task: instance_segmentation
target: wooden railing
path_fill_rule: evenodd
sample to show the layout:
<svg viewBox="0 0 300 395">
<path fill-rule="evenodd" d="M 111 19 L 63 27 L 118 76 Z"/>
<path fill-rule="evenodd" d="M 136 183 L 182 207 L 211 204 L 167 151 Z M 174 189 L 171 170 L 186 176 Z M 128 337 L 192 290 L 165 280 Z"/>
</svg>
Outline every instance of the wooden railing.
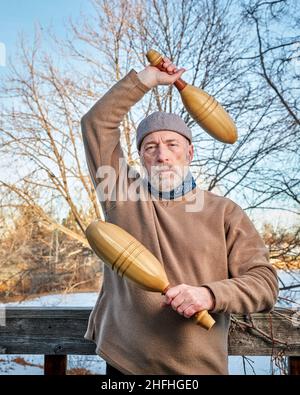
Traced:
<svg viewBox="0 0 300 395">
<path fill-rule="evenodd" d="M 86 331 L 88 319 L 91 309 L 82 307 L 77 308 L 53 307 L 46 307 L 6 307 L 5 314 L 5 321 L 0 324 L 0 354 L 37 354 L 45 356 L 44 373 L 48 375 L 54 375 L 66 374 L 67 360 L 67 355 L 95 355 L 95 344 L 84 339 L 83 335 Z M 289 361 L 289 374 L 300 374 L 300 312 L 286 309 L 276 309 L 272 313 L 264 314 L 252 314 L 248 316 L 233 315 L 229 335 L 229 355 L 257 355 L 278 355 L 287 356 Z"/>
</svg>

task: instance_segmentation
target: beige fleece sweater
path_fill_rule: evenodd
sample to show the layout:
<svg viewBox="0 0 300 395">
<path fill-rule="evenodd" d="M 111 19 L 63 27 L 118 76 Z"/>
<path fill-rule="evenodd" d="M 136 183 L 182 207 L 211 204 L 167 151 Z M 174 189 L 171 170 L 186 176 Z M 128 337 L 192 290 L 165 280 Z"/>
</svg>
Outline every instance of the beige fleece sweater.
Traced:
<svg viewBox="0 0 300 395">
<path fill-rule="evenodd" d="M 170 307 L 161 307 L 162 296 L 158 293 L 142 290 L 131 282 L 120 277 L 105 265 L 103 284 L 96 303 L 90 315 L 87 330 L 84 337 L 96 343 L 96 353 L 117 369 L 127 374 L 228 374 L 228 347 L 227 343 L 230 313 L 247 313 L 271 310 L 276 302 L 278 286 L 276 273 L 268 261 L 268 251 L 251 221 L 242 209 L 230 199 L 221 197 L 197 187 L 185 195 L 184 199 L 177 198 L 173 201 L 151 199 L 106 201 L 102 204 L 107 221 L 118 225 L 130 233 L 147 247 L 163 265 L 171 284 L 175 285 L 183 283 L 195 286 L 207 285 L 215 296 L 215 307 L 211 314 L 217 322 L 209 332 L 177 313 Z M 99 186 L 104 177 L 100 179 L 96 176 L 97 168 L 104 165 L 114 166 L 119 177 L 118 162 L 123 155 L 120 143 L 120 122 L 132 106 L 140 100 L 149 89 L 139 80 L 135 71 L 131 70 L 126 76 L 112 87 L 91 109 L 82 119 L 82 131 L 88 166 L 95 187 Z M 200 203 L 198 210 L 187 210 L 187 205 L 195 203 L 197 198 Z M 137 173 L 135 178 L 125 178 L 128 185 L 140 177 Z M 121 188 L 116 181 L 116 190 Z"/>
</svg>

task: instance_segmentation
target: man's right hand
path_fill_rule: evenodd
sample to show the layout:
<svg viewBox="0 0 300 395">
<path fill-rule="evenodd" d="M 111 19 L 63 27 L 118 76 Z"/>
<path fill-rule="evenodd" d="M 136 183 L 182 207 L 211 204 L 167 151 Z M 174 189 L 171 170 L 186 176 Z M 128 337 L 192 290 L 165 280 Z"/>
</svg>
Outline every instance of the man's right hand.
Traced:
<svg viewBox="0 0 300 395">
<path fill-rule="evenodd" d="M 149 65 L 143 70 L 136 74 L 142 83 L 150 88 L 154 88 L 158 85 L 169 85 L 173 84 L 176 80 L 180 78 L 182 74 L 186 71 L 184 68 L 179 69 L 166 57 L 163 58 L 164 62 L 163 65 L 166 71 L 161 71 L 157 68 Z"/>
</svg>

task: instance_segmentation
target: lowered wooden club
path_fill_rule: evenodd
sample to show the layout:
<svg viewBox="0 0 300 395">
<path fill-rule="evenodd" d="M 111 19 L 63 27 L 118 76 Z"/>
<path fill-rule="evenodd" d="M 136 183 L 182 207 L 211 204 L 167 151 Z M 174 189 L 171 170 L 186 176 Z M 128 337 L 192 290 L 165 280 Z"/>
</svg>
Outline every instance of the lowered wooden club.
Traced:
<svg viewBox="0 0 300 395">
<path fill-rule="evenodd" d="M 237 130 L 233 121 L 229 115 L 216 99 L 201 89 L 187 83 L 180 78 L 174 83 L 180 94 L 184 105 L 186 109 L 195 121 L 209 134 L 216 139 L 222 142 L 232 144 L 237 140 Z M 162 71 L 166 71 L 163 65 L 163 56 L 155 50 L 151 49 L 146 54 L 147 58 L 151 65 L 156 67 Z"/>
<path fill-rule="evenodd" d="M 127 278 L 133 281 L 142 288 L 149 291 L 166 293 L 170 286 L 166 273 L 162 265 L 148 249 L 131 235 L 123 229 L 116 225 L 98 220 L 90 224 L 87 228 L 85 233 L 91 247 L 98 256 L 119 275 Z M 197 313 L 193 316 L 197 324 L 208 330 L 214 325 L 215 321 L 206 310 Z"/>
</svg>

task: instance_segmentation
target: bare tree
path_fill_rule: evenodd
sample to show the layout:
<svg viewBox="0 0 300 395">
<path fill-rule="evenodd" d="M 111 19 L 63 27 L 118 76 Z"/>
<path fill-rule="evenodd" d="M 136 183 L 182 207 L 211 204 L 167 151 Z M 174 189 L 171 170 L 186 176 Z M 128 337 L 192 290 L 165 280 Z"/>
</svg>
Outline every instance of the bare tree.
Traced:
<svg viewBox="0 0 300 395">
<path fill-rule="evenodd" d="M 0 179 L 1 196 L 0 205 L 4 209 L 29 206 L 46 226 L 55 228 L 86 245 L 84 230 L 91 219 L 102 215 L 86 168 L 79 122 L 82 116 L 100 96 L 132 68 L 139 70 L 147 64 L 146 53 L 151 46 L 166 55 L 177 64 L 188 68 L 185 79 L 216 97 L 230 113 L 238 126 L 239 140 L 232 146 L 223 144 L 212 139 L 190 117 L 173 87 L 160 87 L 153 90 L 125 116 L 121 127 L 123 147 L 130 164 L 138 164 L 138 156 L 133 144 L 137 124 L 148 113 L 158 109 L 175 112 L 182 116 L 193 131 L 196 156 L 191 166 L 202 187 L 235 199 L 246 209 L 283 209 L 298 213 L 299 193 L 298 119 L 299 97 L 297 52 L 299 37 L 295 32 L 298 13 L 293 0 L 270 1 L 249 1 L 244 7 L 238 1 L 200 0 L 131 0 L 93 0 L 93 14 L 81 16 L 79 21 L 69 21 L 69 36 L 65 41 L 51 35 L 56 52 L 51 55 L 43 49 L 42 32 L 38 31 L 31 49 L 21 39 L 18 55 L 10 65 L 7 80 L 2 83 L 1 96 L 4 100 L 1 108 L 0 139 L 1 160 L 5 171 Z M 71 229 L 61 221 L 68 211 L 72 213 L 77 227 Z M 277 28 L 278 36 L 273 33 Z"/>
<path fill-rule="evenodd" d="M 210 190 L 217 189 L 225 196 L 238 197 L 245 208 L 260 208 L 267 201 L 278 201 L 278 190 L 272 189 L 264 182 L 269 179 L 273 186 L 274 161 L 279 157 L 289 158 L 289 163 L 296 161 L 295 150 L 295 128 L 285 122 L 287 115 L 283 107 L 278 108 L 277 100 L 256 76 L 259 59 L 259 55 L 248 56 L 254 52 L 255 31 L 252 35 L 248 32 L 253 28 L 247 13 L 237 2 L 203 1 L 177 1 L 169 2 L 165 0 L 139 1 L 132 1 L 129 9 L 123 1 L 110 2 L 98 0 L 93 2 L 95 9 L 94 18 L 88 17 L 82 21 L 82 25 L 73 22 L 73 34 L 69 40 L 69 49 L 72 56 L 85 61 L 90 65 L 91 76 L 96 76 L 95 82 L 99 89 L 106 89 L 122 75 L 126 74 L 131 67 L 138 69 L 148 64 L 145 55 L 148 49 L 153 47 L 169 57 L 177 64 L 188 68 L 185 78 L 189 82 L 206 90 L 217 97 L 235 119 L 239 132 L 239 141 L 232 147 L 214 141 L 203 132 L 184 109 L 178 95 L 173 88 L 157 88 L 132 110 L 123 125 L 124 145 L 130 162 L 137 162 L 138 158 L 133 148 L 134 133 L 138 121 L 150 112 L 156 110 L 173 111 L 179 113 L 193 129 L 196 152 L 193 168 L 203 186 Z M 280 30 L 287 23 L 287 19 L 279 20 L 275 18 L 264 19 L 264 24 L 277 23 Z M 290 70 L 286 70 L 284 77 L 288 82 Z M 99 26 L 105 26 L 103 34 L 99 34 Z M 246 19 L 242 19 L 243 11 Z M 282 133 L 284 127 L 286 132 Z"/>
<path fill-rule="evenodd" d="M 30 260 L 34 256 L 33 227 L 23 240 L 19 233 L 11 234 L 8 229 L 25 207 L 39 223 L 40 236 L 44 231 L 45 257 L 39 252 L 33 265 L 27 266 L 28 260 L 24 259 L 18 280 L 23 281 L 25 274 L 38 272 L 42 263 L 52 273 L 56 273 L 59 264 L 74 255 L 84 253 L 87 242 L 83 233 L 90 220 L 102 215 L 86 166 L 80 129 L 80 118 L 112 85 L 134 68 L 138 71 L 147 64 L 146 53 L 152 47 L 169 57 L 176 65 L 188 68 L 184 76 L 186 81 L 205 90 L 212 95 L 228 110 L 238 127 L 239 139 L 233 146 L 223 144 L 212 139 L 190 117 L 173 87 L 161 87 L 154 89 L 126 115 L 121 126 L 122 142 L 129 164 L 138 165 L 138 156 L 133 143 L 138 122 L 151 112 L 157 110 L 175 112 L 182 116 L 194 132 L 195 158 L 192 164 L 193 171 L 202 187 L 232 198 L 246 209 L 286 210 L 299 216 L 299 43 L 299 11 L 296 0 L 252 0 L 242 3 L 236 0 L 100 0 L 92 0 L 93 13 L 81 16 L 79 21 L 70 20 L 68 38 L 63 40 L 46 31 L 48 43 L 51 37 L 55 49 L 51 54 L 43 48 L 43 33 L 38 29 L 34 43 L 30 46 L 21 39 L 18 54 L 10 64 L 7 78 L 0 85 L 0 156 L 2 171 L 0 178 L 0 230 L 6 237 L 2 240 L 0 266 L 4 267 L 8 261 L 13 267 L 16 257 L 24 256 L 29 245 Z M 299 228 L 278 231 L 266 226 L 263 233 L 271 258 L 290 265 L 299 260 Z M 282 291 L 291 293 L 281 295 L 289 304 L 298 297 L 299 278 L 295 277 L 290 290 L 285 282 L 281 284 Z M 66 286 L 70 290 L 82 281 L 74 275 L 79 271 L 78 260 L 69 264 L 73 273 Z"/>
<path fill-rule="evenodd" d="M 25 205 L 19 208 L 19 215 L 13 219 L 0 241 L 0 295 L 1 301 L 8 300 L 12 297 L 25 298 L 41 293 L 48 293 L 60 291 L 69 292 L 74 289 L 88 287 L 97 289 L 101 278 L 101 266 L 98 259 L 93 256 L 89 248 L 83 248 L 81 242 L 56 229 L 52 230 L 44 226 L 42 221 L 36 215 L 32 207 Z M 71 229 L 76 226 L 75 220 L 71 212 L 64 222 L 64 225 Z"/>
<path fill-rule="evenodd" d="M 1 150 L 3 161 L 9 177 L 3 177 L 0 181 L 0 185 L 3 192 L 1 201 L 2 205 L 9 205 L 8 200 L 12 201 L 15 206 L 26 204 L 34 209 L 36 215 L 50 225 L 55 227 L 87 245 L 85 238 L 83 234 L 88 220 L 80 209 L 81 204 L 79 199 L 83 197 L 88 200 L 96 215 L 100 216 L 99 208 L 97 204 L 96 195 L 89 178 L 86 174 L 83 156 L 79 153 L 81 142 L 81 138 L 79 126 L 80 112 L 75 97 L 81 98 L 85 93 L 85 89 L 79 89 L 74 80 L 68 79 L 67 74 L 60 72 L 54 65 L 51 58 L 39 51 L 39 40 L 37 36 L 31 53 L 25 46 L 24 41 L 21 42 L 20 63 L 20 70 L 12 63 L 10 67 L 10 73 L 6 82 L 2 89 L 7 97 L 14 98 L 13 103 L 2 111 L 3 127 L 1 127 Z M 57 219 L 47 213 L 52 201 L 59 202 L 61 206 L 61 213 L 56 213 L 59 217 L 68 207 L 74 216 L 77 226 L 76 230 L 72 231 L 63 226 Z M 13 173 L 12 162 L 14 167 Z"/>
<path fill-rule="evenodd" d="M 272 206 L 279 201 L 284 209 L 289 209 L 299 214 L 299 157 L 298 152 L 300 123 L 299 114 L 300 50 L 300 37 L 297 27 L 300 21 L 299 4 L 295 1 L 282 0 L 278 1 L 267 1 L 255 0 L 248 3 L 244 8 L 244 20 L 247 25 L 252 38 L 252 46 L 247 55 L 242 58 L 249 66 L 253 78 L 257 79 L 263 96 L 268 100 L 270 107 L 269 116 L 277 126 L 272 132 L 284 141 L 284 146 L 276 152 L 276 157 L 267 163 L 262 174 L 264 178 L 267 189 L 258 184 L 256 189 L 257 195 L 255 203 L 253 202 L 252 207 Z"/>
</svg>

